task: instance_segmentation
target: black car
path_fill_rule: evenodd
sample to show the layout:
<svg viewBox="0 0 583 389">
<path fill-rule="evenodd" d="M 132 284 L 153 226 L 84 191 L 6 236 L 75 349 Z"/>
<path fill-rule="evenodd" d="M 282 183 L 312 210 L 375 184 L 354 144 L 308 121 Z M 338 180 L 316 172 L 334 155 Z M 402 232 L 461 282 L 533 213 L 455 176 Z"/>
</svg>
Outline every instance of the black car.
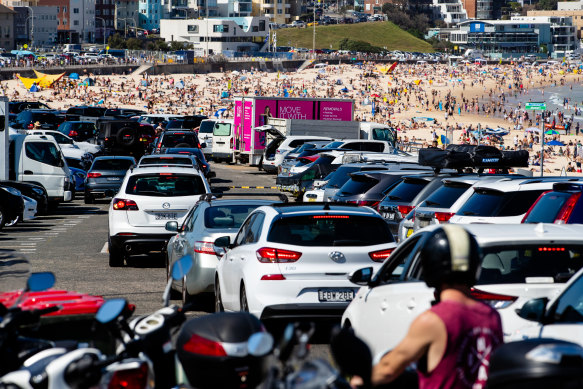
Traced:
<svg viewBox="0 0 583 389">
<path fill-rule="evenodd" d="M 71 107 L 66 111 L 66 115 L 67 121 L 73 121 L 80 120 L 85 121 L 87 120 L 96 121 L 98 118 L 103 117 L 107 109 L 103 107 L 87 106 L 77 106 L 75 107 Z"/>
<path fill-rule="evenodd" d="M 193 130 L 199 127 L 201 122 L 209 117 L 202 115 L 194 115 L 192 116 L 186 116 L 183 118 L 168 121 L 165 125 L 164 128 L 168 130 L 174 129 L 178 129 Z"/>
<path fill-rule="evenodd" d="M 11 187 L 4 186 L 0 185 L 0 230 L 6 225 L 9 226 L 15 224 L 24 211 L 24 200 L 19 191 Z"/>
<path fill-rule="evenodd" d="M 204 148 L 206 144 L 201 145 L 198 138 L 197 133 L 190 131 L 181 130 L 177 131 L 169 130 L 163 132 L 158 138 L 155 146 L 154 153 L 165 153 L 165 149 L 170 148 Z"/>
<path fill-rule="evenodd" d="M 41 102 L 31 101 L 9 101 L 9 112 L 12 114 L 18 114 L 24 110 L 35 109 L 41 109 L 52 110 L 49 106 Z"/>
<path fill-rule="evenodd" d="M 14 188 L 18 190 L 24 195 L 37 201 L 37 214 L 42 215 L 47 214 L 48 210 L 48 195 L 46 189 L 41 185 L 29 182 L 5 180 L 6 181 L 0 181 L 0 186 L 10 187 Z"/>
<path fill-rule="evenodd" d="M 38 121 L 40 128 L 44 130 L 56 130 L 63 121 L 63 117 L 59 116 L 56 112 L 49 110 L 32 109 L 30 110 L 25 110 L 19 113 L 11 126 L 16 129 L 33 129 Z"/>
<path fill-rule="evenodd" d="M 84 200 L 85 204 L 93 204 L 96 197 L 110 197 L 114 195 L 118 192 L 128 169 L 136 164 L 135 158 L 128 156 L 102 156 L 96 158 L 87 173 L 85 184 L 85 189 Z"/>
<path fill-rule="evenodd" d="M 146 111 L 136 109 L 120 108 L 110 108 L 105 111 L 103 116 L 108 118 L 121 119 L 129 119 L 130 117 L 143 115 L 147 113 Z"/>
<path fill-rule="evenodd" d="M 155 133 L 154 129 L 150 124 L 142 123 L 130 120 L 100 120 L 97 124 L 98 129 L 97 144 L 101 145 L 106 155 L 131 155 L 138 158 L 145 154 L 148 147 L 155 137 Z"/>
<path fill-rule="evenodd" d="M 76 141 L 86 141 L 94 138 L 96 134 L 96 127 L 93 122 L 79 121 L 68 121 L 61 123 L 57 130 L 63 134 L 68 136 Z"/>
<path fill-rule="evenodd" d="M 211 171 L 210 164 L 206 160 L 202 150 L 195 148 L 169 148 L 165 150 L 166 154 L 182 154 L 189 155 L 194 157 L 197 163 L 199 169 L 205 176 L 207 178 L 216 177 L 215 173 Z"/>
</svg>

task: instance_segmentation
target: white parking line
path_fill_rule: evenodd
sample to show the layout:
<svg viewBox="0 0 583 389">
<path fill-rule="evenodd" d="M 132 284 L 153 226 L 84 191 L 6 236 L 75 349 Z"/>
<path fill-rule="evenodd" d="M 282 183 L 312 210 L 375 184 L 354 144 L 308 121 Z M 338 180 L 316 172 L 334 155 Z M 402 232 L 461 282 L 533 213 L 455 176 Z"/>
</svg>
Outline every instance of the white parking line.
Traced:
<svg viewBox="0 0 583 389">
<path fill-rule="evenodd" d="M 105 254 L 109 253 L 108 252 L 108 242 L 105 242 L 104 246 L 103 247 L 100 252 L 100 253 Z"/>
<path fill-rule="evenodd" d="M 21 242 L 20 245 L 23 246 L 34 246 L 38 243 L 34 242 Z"/>
<path fill-rule="evenodd" d="M 38 237 L 30 237 L 27 239 L 31 240 L 40 241 L 46 240 L 46 238 Z"/>
</svg>

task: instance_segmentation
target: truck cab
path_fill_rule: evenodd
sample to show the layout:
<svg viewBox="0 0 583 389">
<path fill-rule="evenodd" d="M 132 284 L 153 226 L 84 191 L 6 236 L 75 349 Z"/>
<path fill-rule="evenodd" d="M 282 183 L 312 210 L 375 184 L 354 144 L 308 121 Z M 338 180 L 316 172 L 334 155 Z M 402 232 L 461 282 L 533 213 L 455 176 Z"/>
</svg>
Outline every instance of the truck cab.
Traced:
<svg viewBox="0 0 583 389">
<path fill-rule="evenodd" d="M 389 143 L 392 147 L 395 147 L 396 137 L 396 131 L 392 128 L 387 125 L 373 122 L 360 122 L 360 139 L 373 140 L 385 141 Z"/>
<path fill-rule="evenodd" d="M 9 179 L 12 180 L 36 183 L 43 186 L 47 192 L 48 196 L 49 202 L 55 204 L 61 202 L 67 202 L 72 200 L 72 193 L 69 189 L 70 185 L 70 172 L 58 143 L 52 136 L 42 135 L 10 134 L 9 139 Z"/>
</svg>

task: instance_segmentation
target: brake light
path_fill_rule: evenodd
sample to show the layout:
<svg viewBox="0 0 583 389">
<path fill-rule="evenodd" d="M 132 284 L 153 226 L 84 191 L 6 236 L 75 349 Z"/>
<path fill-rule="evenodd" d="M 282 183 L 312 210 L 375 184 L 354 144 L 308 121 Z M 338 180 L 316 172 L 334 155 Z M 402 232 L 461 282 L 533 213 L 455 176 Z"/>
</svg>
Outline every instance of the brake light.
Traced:
<svg viewBox="0 0 583 389">
<path fill-rule="evenodd" d="M 264 248 L 257 249 L 256 255 L 258 260 L 262 263 L 288 263 L 297 261 L 301 257 L 302 253 L 297 252 L 289 250 L 278 249 L 272 248 Z"/>
<path fill-rule="evenodd" d="M 160 176 L 172 176 L 175 174 L 173 173 L 159 173 Z"/>
<path fill-rule="evenodd" d="M 540 252 L 564 252 L 566 249 L 563 247 L 539 247 L 538 250 Z"/>
<path fill-rule="evenodd" d="M 371 252 L 368 254 L 371 259 L 376 262 L 382 262 L 387 259 L 394 250 L 394 248 L 390 248 L 392 249 L 387 249 Z"/>
<path fill-rule="evenodd" d="M 108 389 L 142 389 L 147 387 L 148 373 L 148 366 L 146 363 L 142 363 L 138 368 L 130 369 L 119 370 L 114 372 L 112 376 L 108 385 Z"/>
<path fill-rule="evenodd" d="M 527 219 L 531 212 L 537 204 L 547 193 L 551 192 L 551 190 L 550 190 L 542 193 L 530 207 L 526 213 L 525 214 L 521 222 L 521 223 L 525 223 L 526 219 Z"/>
<path fill-rule="evenodd" d="M 285 280 L 286 278 L 281 274 L 269 274 L 267 275 L 263 275 L 261 278 L 261 280 Z"/>
<path fill-rule="evenodd" d="M 404 205 L 400 205 L 396 208 L 398 208 L 398 210 L 401 214 L 401 218 L 405 218 L 407 214 L 408 214 L 412 211 L 414 207 L 412 206 Z"/>
<path fill-rule="evenodd" d="M 351 217 L 347 215 L 315 215 L 314 214 L 313 219 L 348 219 Z"/>
<path fill-rule="evenodd" d="M 102 174 L 101 173 L 97 173 L 91 172 L 87 174 L 87 178 L 96 178 L 102 176 Z"/>
<path fill-rule="evenodd" d="M 77 136 L 78 134 L 76 131 L 72 130 L 69 132 L 69 136 L 72 137 Z"/>
<path fill-rule="evenodd" d="M 435 218 L 441 223 L 448 222 L 450 218 L 454 215 L 454 213 L 444 212 L 435 212 Z"/>
<path fill-rule="evenodd" d="M 114 198 L 113 203 L 113 209 L 116 210 L 140 210 L 135 202 L 136 201 L 123 199 L 118 198 Z"/>
<path fill-rule="evenodd" d="M 554 222 L 558 224 L 567 224 L 572 212 L 576 205 L 582 193 L 580 192 L 570 196 L 566 203 L 561 210 L 558 215 Z"/>
<path fill-rule="evenodd" d="M 189 340 L 183 345 L 183 350 L 188 352 L 194 354 L 217 357 L 223 357 L 227 355 L 223 347 L 219 342 L 215 342 L 207 339 L 195 334 L 193 334 Z"/>
<path fill-rule="evenodd" d="M 507 307 L 517 300 L 518 297 L 505 295 L 494 293 L 487 292 L 473 288 L 471 290 L 471 294 L 475 299 L 483 302 L 497 309 L 501 309 Z"/>
<path fill-rule="evenodd" d="M 214 250 L 214 246 L 213 242 L 197 241 L 194 244 L 194 251 L 197 253 L 207 254 L 211 254 L 213 255 L 217 253 Z"/>
</svg>

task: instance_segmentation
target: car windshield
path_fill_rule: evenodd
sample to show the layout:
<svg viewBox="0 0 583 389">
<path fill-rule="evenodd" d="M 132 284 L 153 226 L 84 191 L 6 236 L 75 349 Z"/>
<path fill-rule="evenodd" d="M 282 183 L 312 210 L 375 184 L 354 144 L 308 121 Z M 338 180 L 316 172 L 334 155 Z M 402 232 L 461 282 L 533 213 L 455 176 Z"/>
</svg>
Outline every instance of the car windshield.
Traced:
<svg viewBox="0 0 583 389">
<path fill-rule="evenodd" d="M 208 121 L 202 121 L 199 128 L 199 133 L 212 133 L 214 128 L 215 122 L 211 120 L 206 120 Z"/>
<path fill-rule="evenodd" d="M 187 144 L 191 147 L 198 147 L 198 139 L 194 133 L 181 132 L 179 133 L 164 134 L 162 138 L 161 147 L 165 147 L 168 148 L 172 147 L 176 147 L 181 144 Z"/>
<path fill-rule="evenodd" d="M 35 122 L 37 121 L 41 123 L 54 124 L 59 122 L 59 120 L 55 114 L 51 113 L 45 113 L 37 112 L 32 114 L 31 122 Z"/>
<path fill-rule="evenodd" d="M 86 169 L 85 163 L 82 161 L 77 159 L 64 157 L 69 167 L 77 168 L 85 171 Z"/>
<path fill-rule="evenodd" d="M 230 136 L 231 134 L 231 124 L 229 123 L 216 123 L 213 130 L 213 135 L 216 136 Z"/>
<path fill-rule="evenodd" d="M 220 206 L 211 206 L 205 210 L 204 219 L 205 227 L 211 229 L 238 228 L 240 227 L 250 213 L 260 205 L 222 205 Z"/>
<path fill-rule="evenodd" d="M 269 232 L 267 240 L 270 242 L 302 246 L 366 246 L 390 243 L 394 240 L 384 220 L 377 217 L 354 215 L 345 215 L 333 214 L 331 215 L 312 215 L 285 217 L 274 222 Z"/>
<path fill-rule="evenodd" d="M 553 223 L 557 217 L 559 212 L 567 201 L 571 197 L 572 193 L 564 192 L 550 192 L 541 197 L 540 199 L 530 212 L 524 222 L 525 223 Z"/>
<path fill-rule="evenodd" d="M 514 244 L 484 248 L 484 257 L 479 278 L 477 284 L 542 283 L 564 283 L 583 266 L 583 245 L 564 245 L 556 244 L 534 245 L 522 244 L 518 247 Z"/>
<path fill-rule="evenodd" d="M 95 160 L 91 169 L 92 170 L 127 170 L 133 165 L 133 161 L 128 159 L 99 159 Z"/>
<path fill-rule="evenodd" d="M 430 181 L 415 179 L 408 179 L 403 181 L 391 190 L 387 195 L 384 202 L 396 201 L 401 202 L 411 202 L 421 191 Z"/>
<path fill-rule="evenodd" d="M 171 164 L 175 165 L 177 164 L 184 165 L 193 166 L 193 162 L 190 158 L 184 157 L 166 157 L 160 156 L 162 157 L 155 157 L 145 158 L 139 162 L 139 166 L 150 165 L 167 165 Z"/>
<path fill-rule="evenodd" d="M 471 185 L 463 183 L 456 183 L 454 184 L 450 184 L 444 185 L 431 194 L 419 207 L 426 207 L 449 208 Z"/>
<path fill-rule="evenodd" d="M 457 213 L 463 216 L 477 216 L 490 217 L 517 216 L 526 213 L 530 207 L 544 190 L 521 191 L 513 192 L 503 192 L 495 190 L 485 190 L 477 188 L 474 192 Z"/>
<path fill-rule="evenodd" d="M 328 149 L 334 149 L 339 147 L 346 142 L 340 141 L 335 141 L 330 143 L 329 143 L 324 146 L 323 148 Z"/>
<path fill-rule="evenodd" d="M 126 189 L 126 194 L 150 196 L 159 196 L 170 197 L 199 195 L 205 193 L 205 188 L 201 177 L 197 175 L 166 173 L 158 174 L 144 174 L 131 176 L 128 181 Z"/>
</svg>

